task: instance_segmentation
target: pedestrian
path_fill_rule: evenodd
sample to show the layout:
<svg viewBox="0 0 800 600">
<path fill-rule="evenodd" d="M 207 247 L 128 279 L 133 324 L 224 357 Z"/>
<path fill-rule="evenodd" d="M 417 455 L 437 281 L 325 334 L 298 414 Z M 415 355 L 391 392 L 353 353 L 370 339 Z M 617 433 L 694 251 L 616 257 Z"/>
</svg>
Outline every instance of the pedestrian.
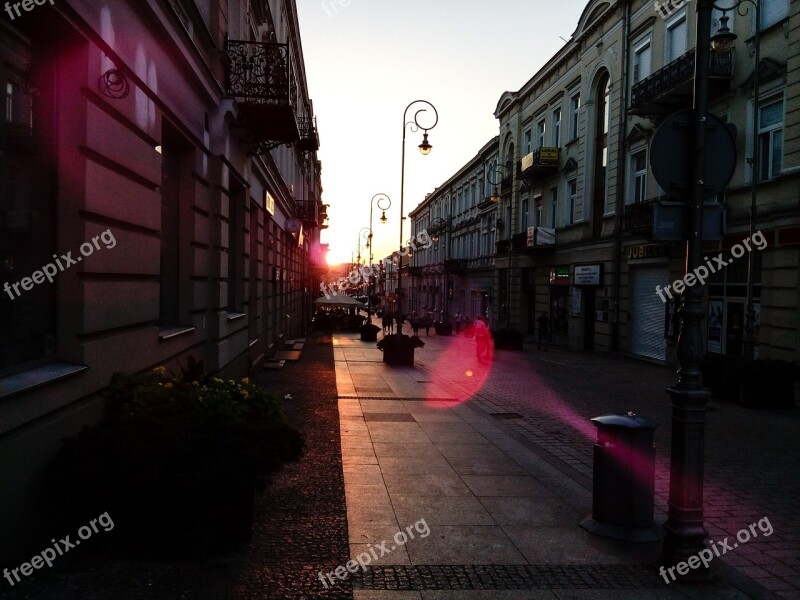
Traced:
<svg viewBox="0 0 800 600">
<path fill-rule="evenodd" d="M 490 338 L 490 334 L 484 317 L 478 316 L 474 322 L 474 326 L 476 346 L 476 356 L 481 363 L 482 361 L 484 354 L 488 360 L 489 358 Z"/>
<path fill-rule="evenodd" d="M 543 311 L 537 320 L 538 328 L 538 349 L 542 350 L 542 343 L 544 340 L 544 350 L 547 351 L 547 343 L 551 341 L 550 326 L 550 320 L 545 311 Z"/>
<path fill-rule="evenodd" d="M 460 312 L 457 312 L 454 317 L 456 334 L 459 334 L 460 332 L 461 321 L 462 319 Z"/>
<path fill-rule="evenodd" d="M 384 311 L 382 315 L 383 334 L 386 335 L 387 331 L 391 331 L 392 327 L 392 319 L 390 313 Z"/>
<path fill-rule="evenodd" d="M 429 335 L 429 330 L 433 323 L 433 320 L 432 313 L 428 313 L 424 319 L 424 325 L 426 333 L 426 337 L 430 336 Z"/>
<path fill-rule="evenodd" d="M 395 315 L 396 319 L 397 331 L 398 334 L 402 334 L 402 328 L 405 318 L 401 310 L 397 310 Z"/>
<path fill-rule="evenodd" d="M 412 328 L 413 336 L 418 336 L 418 332 L 420 325 L 420 320 L 417 314 L 414 310 L 410 319 L 410 323 Z"/>
</svg>

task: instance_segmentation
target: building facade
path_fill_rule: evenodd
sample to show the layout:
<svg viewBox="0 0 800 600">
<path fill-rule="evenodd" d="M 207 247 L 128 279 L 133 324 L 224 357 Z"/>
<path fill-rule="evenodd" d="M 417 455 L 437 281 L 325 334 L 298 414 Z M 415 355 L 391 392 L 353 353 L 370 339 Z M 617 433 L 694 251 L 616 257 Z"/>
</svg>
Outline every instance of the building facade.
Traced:
<svg viewBox="0 0 800 600">
<path fill-rule="evenodd" d="M 460 170 L 425 198 L 423 202 L 410 213 L 413 235 L 418 239 L 425 230 L 433 243 L 428 247 L 419 247 L 412 257 L 409 270 L 411 277 L 410 309 L 420 315 L 432 315 L 436 323 L 451 321 L 457 314 L 474 319 L 478 316 L 493 318 L 493 303 L 497 286 L 495 268 L 495 242 L 498 215 L 496 202 L 492 199 L 495 189 L 500 183 L 497 178 L 498 138 L 493 138 Z"/>
<path fill-rule="evenodd" d="M 677 331 L 676 302 L 656 290 L 684 277 L 685 244 L 653 228 L 665 222 L 656 215 L 673 208 L 652 172 L 650 143 L 657 126 L 672 112 L 691 108 L 694 67 L 695 8 L 687 3 L 666 15 L 648 2 L 610 2 L 595 0 L 588 3 L 570 41 L 518 91 L 502 94 L 495 113 L 500 122 L 499 155 L 507 178 L 498 208 L 501 218 L 496 254 L 499 298 L 508 295 L 511 327 L 531 333 L 535 314 L 548 313 L 556 341 L 578 350 L 615 350 L 661 361 L 672 361 Z M 708 352 L 741 354 L 746 304 L 748 258 L 729 254 L 749 236 L 754 147 L 757 154 L 755 231 L 762 231 L 767 247 L 753 251 L 753 295 L 756 318 L 754 330 L 760 357 L 791 359 L 800 358 L 800 301 L 796 280 L 800 263 L 798 190 L 800 186 L 798 152 L 798 54 L 798 3 L 785 0 L 761 0 L 759 79 L 754 87 L 754 49 L 756 26 L 754 15 L 714 12 L 712 34 L 720 28 L 723 15 L 738 38 L 733 48 L 710 51 L 709 111 L 735 127 L 736 168 L 726 190 L 709 200 L 709 215 L 725 212 L 725 229 L 708 235 L 705 249 L 710 257 L 722 252 L 729 266 L 714 273 L 704 290 L 708 313 L 706 339 Z M 538 248 L 523 243 L 530 225 L 555 228 L 555 246 Z M 759 94 L 758 133 L 753 137 L 753 90 Z M 674 159 L 679 161 L 684 150 L 678 146 Z"/>
<path fill-rule="evenodd" d="M 295 3 L 290 0 L 150 0 L 101 4 L 87 0 L 65 0 L 0 22 L 0 80 L 5 101 L 0 131 L 0 271 L 6 284 L 0 302 L 0 472 L 5 487 L 0 503 L 0 535 L 6 548 L 20 547 L 34 535 L 37 519 L 31 508 L 43 465 L 58 451 L 62 439 L 101 417 L 102 403 L 97 394 L 115 371 L 142 372 L 163 364 L 174 370 L 190 356 L 203 361 L 207 370 L 233 376 L 258 366 L 284 338 L 304 335 L 311 315 L 311 301 L 325 267 L 318 234 L 325 221 L 316 127 L 305 75 Z"/>
</svg>

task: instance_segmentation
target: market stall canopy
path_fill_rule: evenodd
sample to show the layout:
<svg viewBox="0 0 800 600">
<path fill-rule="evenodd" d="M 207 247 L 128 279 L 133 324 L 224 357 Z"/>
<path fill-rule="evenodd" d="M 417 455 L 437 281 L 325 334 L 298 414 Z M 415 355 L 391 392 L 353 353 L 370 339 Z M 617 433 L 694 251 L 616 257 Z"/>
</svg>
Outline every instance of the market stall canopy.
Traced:
<svg viewBox="0 0 800 600">
<path fill-rule="evenodd" d="M 354 298 L 344 295 L 333 295 L 329 297 L 322 296 L 324 297 L 319 298 L 314 301 L 315 305 L 328 306 L 340 306 L 351 307 L 366 308 L 365 305 Z"/>
</svg>

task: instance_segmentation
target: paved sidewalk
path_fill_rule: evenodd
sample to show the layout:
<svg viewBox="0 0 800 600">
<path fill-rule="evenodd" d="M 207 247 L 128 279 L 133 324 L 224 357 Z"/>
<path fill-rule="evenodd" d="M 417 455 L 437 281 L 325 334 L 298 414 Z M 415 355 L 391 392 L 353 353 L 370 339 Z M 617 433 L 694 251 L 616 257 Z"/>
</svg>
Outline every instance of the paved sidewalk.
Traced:
<svg viewBox="0 0 800 600">
<path fill-rule="evenodd" d="M 722 580 L 709 586 L 667 585 L 655 569 L 661 544 L 628 544 L 592 536 L 577 526 L 591 511 L 591 455 L 595 432 L 587 417 L 634 407 L 659 422 L 657 523 L 662 521 L 668 470 L 669 405 L 664 390 L 674 377 L 669 370 L 615 357 L 575 354 L 554 350 L 542 354 L 497 352 L 491 362 L 478 362 L 474 355 L 474 342 L 463 337 L 423 337 L 427 347 L 417 350 L 415 368 L 386 366 L 374 344 L 361 342 L 356 334 L 334 334 L 334 345 L 351 556 L 370 565 L 351 576 L 356 599 L 407 598 L 559 598 L 773 598 L 764 583 L 791 599 L 797 552 L 797 522 L 783 518 L 793 510 L 786 502 L 770 510 L 747 501 L 754 490 L 743 487 L 738 495 L 712 463 L 722 448 L 741 462 L 741 455 L 708 435 L 708 525 L 712 539 L 720 539 L 769 515 L 775 528 L 772 537 L 756 539 L 714 566 Z M 717 412 L 726 414 L 726 428 L 738 419 L 766 415 L 711 405 L 709 431 L 714 429 Z M 786 568 L 784 579 L 767 570 L 751 572 L 758 554 Z M 763 418 L 783 435 L 798 428 L 795 412 L 788 417 L 789 429 L 777 427 L 780 416 L 768 414 Z M 759 553 L 743 551 L 759 547 Z"/>
</svg>

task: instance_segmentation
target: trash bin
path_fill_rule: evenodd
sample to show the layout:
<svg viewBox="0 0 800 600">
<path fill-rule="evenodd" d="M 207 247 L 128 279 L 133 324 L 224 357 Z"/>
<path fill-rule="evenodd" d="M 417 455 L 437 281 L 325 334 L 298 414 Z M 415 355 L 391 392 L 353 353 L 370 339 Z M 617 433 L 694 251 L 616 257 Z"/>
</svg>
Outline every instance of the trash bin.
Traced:
<svg viewBox="0 0 800 600">
<path fill-rule="evenodd" d="M 631 541 L 657 541 L 661 536 L 661 531 L 653 523 L 655 461 L 654 436 L 655 424 L 630 412 L 626 414 L 610 414 L 590 419 L 597 426 L 597 440 L 594 446 L 593 477 L 593 499 L 592 516 L 580 525 L 587 530 L 598 535 Z"/>
</svg>

